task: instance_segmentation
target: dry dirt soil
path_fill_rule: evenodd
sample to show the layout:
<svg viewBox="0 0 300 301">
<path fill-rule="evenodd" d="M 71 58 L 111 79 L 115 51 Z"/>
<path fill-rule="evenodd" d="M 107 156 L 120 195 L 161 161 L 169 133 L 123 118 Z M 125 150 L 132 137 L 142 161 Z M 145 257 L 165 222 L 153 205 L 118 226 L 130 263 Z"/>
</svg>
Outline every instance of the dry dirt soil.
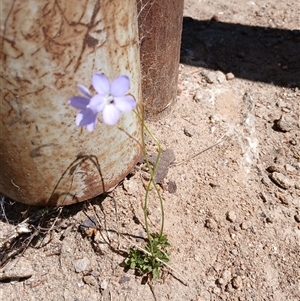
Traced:
<svg viewBox="0 0 300 301">
<path fill-rule="evenodd" d="M 158 122 L 149 124 L 151 129 L 161 141 L 164 149 L 175 155 L 161 189 L 165 207 L 165 231 L 172 245 L 170 266 L 176 271 L 164 270 L 162 280 L 145 283 L 131 270 L 127 270 L 123 263 L 129 248 L 132 244 L 142 245 L 145 235 L 141 205 L 145 192 L 146 173 L 142 163 L 108 195 L 85 203 L 59 209 L 33 209 L 1 198 L 1 222 L 2 261 L 17 250 L 23 251 L 14 259 L 8 261 L 0 272 L 0 300 L 64 300 L 68 301 L 119 300 L 130 301 L 151 300 L 164 301 L 259 300 L 292 301 L 300 300 L 300 123 L 300 4 L 299 0 L 283 1 L 268 0 L 246 1 L 217 0 L 213 1 L 185 0 L 181 57 L 177 100 L 169 114 Z M 33 229 L 2 246 L 9 234 L 14 235 L 15 224 L 24 216 L 30 217 L 29 222 L 46 226 L 36 237 Z M 149 214 L 152 230 L 159 230 L 160 211 L 155 193 L 151 190 Z M 89 216 L 98 217 L 96 229 L 79 227 Z M 149 151 L 155 151 L 155 145 L 149 142 Z"/>
</svg>

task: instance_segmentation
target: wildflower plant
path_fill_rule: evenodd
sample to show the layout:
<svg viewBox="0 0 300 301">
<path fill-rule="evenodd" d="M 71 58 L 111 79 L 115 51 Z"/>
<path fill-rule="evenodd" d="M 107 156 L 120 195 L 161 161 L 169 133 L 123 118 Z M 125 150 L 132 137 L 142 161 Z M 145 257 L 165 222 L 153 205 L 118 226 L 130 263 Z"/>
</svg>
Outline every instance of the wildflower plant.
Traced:
<svg viewBox="0 0 300 301">
<path fill-rule="evenodd" d="M 69 104 L 81 111 L 77 114 L 76 121 L 76 126 L 87 126 L 88 131 L 94 131 L 97 121 L 97 116 L 99 112 L 102 112 L 103 121 L 108 125 L 115 125 L 119 119 L 121 112 L 131 112 L 136 106 L 135 99 L 130 95 L 126 94 L 130 87 L 130 81 L 128 76 L 124 75 L 118 76 L 111 84 L 106 75 L 99 73 L 95 73 L 92 78 L 92 84 L 97 94 L 93 96 L 85 86 L 81 85 L 77 86 L 78 90 L 85 96 L 75 96 L 69 99 Z"/>
<path fill-rule="evenodd" d="M 146 192 L 143 207 L 145 227 L 147 234 L 147 240 L 143 248 L 130 248 L 129 255 L 124 262 L 131 268 L 135 269 L 144 274 L 150 275 L 150 278 L 159 279 L 161 267 L 169 261 L 169 255 L 166 250 L 170 246 L 167 236 L 163 233 L 164 227 L 164 210 L 163 201 L 158 187 L 154 179 L 160 156 L 162 150 L 159 142 L 151 132 L 145 123 L 143 116 L 136 109 L 136 102 L 133 96 L 128 93 L 130 86 L 130 80 L 128 76 L 124 75 L 117 76 L 111 83 L 104 73 L 95 73 L 92 78 L 92 86 L 97 93 L 94 96 L 84 85 L 78 85 L 77 88 L 84 96 L 75 96 L 70 98 L 68 103 L 75 108 L 80 110 L 76 117 L 76 125 L 81 127 L 86 126 L 88 131 L 94 131 L 97 123 L 98 113 L 102 112 L 102 118 L 104 123 L 111 126 L 116 125 L 122 113 L 134 111 L 142 125 L 142 141 L 141 146 L 143 150 L 147 167 L 150 173 L 150 179 L 146 188 Z M 161 226 L 159 233 L 151 233 L 149 226 L 148 215 L 148 199 L 151 186 L 153 186 L 158 197 L 161 210 Z M 150 164 L 146 150 L 144 136 L 145 132 L 154 140 L 158 148 L 158 155 L 156 161 L 153 166 Z M 119 127 L 120 131 L 124 129 Z M 129 137 L 134 138 L 128 134 Z"/>
</svg>

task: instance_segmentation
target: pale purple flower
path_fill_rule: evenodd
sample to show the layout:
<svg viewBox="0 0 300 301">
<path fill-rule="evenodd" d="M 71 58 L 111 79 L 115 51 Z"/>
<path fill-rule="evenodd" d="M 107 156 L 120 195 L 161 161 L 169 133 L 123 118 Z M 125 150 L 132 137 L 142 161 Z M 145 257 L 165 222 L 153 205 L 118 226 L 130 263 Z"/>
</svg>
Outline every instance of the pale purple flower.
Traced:
<svg viewBox="0 0 300 301">
<path fill-rule="evenodd" d="M 110 83 L 109 79 L 104 74 L 94 73 L 92 80 L 92 84 L 97 94 L 93 96 L 87 88 L 81 85 L 76 86 L 86 96 L 77 96 L 73 97 L 69 100 L 69 104 L 76 108 L 82 110 L 77 114 L 76 121 L 76 125 L 81 126 L 87 125 L 88 131 L 93 131 L 95 128 L 97 120 L 97 114 L 102 111 L 103 122 L 109 125 L 115 125 L 119 119 L 121 112 L 128 112 L 134 109 L 136 105 L 135 99 L 131 95 L 127 95 L 130 85 L 130 81 L 128 76 L 124 75 L 119 76 Z"/>
</svg>

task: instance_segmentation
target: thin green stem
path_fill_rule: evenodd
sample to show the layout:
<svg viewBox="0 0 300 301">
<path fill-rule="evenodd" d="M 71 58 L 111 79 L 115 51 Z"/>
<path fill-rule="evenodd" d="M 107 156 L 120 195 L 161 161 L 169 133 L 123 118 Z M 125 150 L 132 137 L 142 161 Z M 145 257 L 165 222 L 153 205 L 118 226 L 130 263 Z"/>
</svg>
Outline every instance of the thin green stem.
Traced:
<svg viewBox="0 0 300 301">
<path fill-rule="evenodd" d="M 142 141 L 141 146 L 144 154 L 144 158 L 146 162 L 147 167 L 150 173 L 150 180 L 146 188 L 146 194 L 145 194 L 143 210 L 146 231 L 149 243 L 151 255 L 154 256 L 153 243 L 153 239 L 150 232 L 149 225 L 148 216 L 149 194 L 150 189 L 152 183 L 159 198 L 161 210 L 161 225 L 159 235 L 160 239 L 162 237 L 164 228 L 164 218 L 165 220 L 163 201 L 159 190 L 155 181 L 155 175 L 158 165 L 160 157 L 162 150 L 160 143 L 152 133 L 144 121 L 144 116 L 138 113 L 140 112 L 134 111 L 142 125 Z M 151 165 L 149 161 L 148 155 L 146 151 L 145 140 L 145 130 L 149 136 L 153 139 L 157 145 L 158 149 L 158 154 L 153 167 Z M 122 129 L 125 133 L 127 132 Z"/>
<path fill-rule="evenodd" d="M 147 153 L 144 150 L 146 162 L 147 166 L 150 171 L 151 178 L 150 179 L 149 184 L 153 183 L 153 185 L 156 191 L 159 198 L 161 210 L 161 215 L 162 219 L 161 222 L 160 232 L 159 236 L 161 237 L 163 235 L 164 225 L 164 217 L 165 219 L 163 201 L 161 195 L 154 178 L 155 176 L 156 170 L 157 170 L 160 157 L 162 150 L 160 143 L 152 133 L 145 123 L 143 123 L 143 125 L 146 131 L 149 135 L 156 143 L 158 147 L 158 154 L 155 162 L 153 168 L 151 166 L 148 159 Z M 145 150 L 145 146 L 144 149 Z"/>
</svg>

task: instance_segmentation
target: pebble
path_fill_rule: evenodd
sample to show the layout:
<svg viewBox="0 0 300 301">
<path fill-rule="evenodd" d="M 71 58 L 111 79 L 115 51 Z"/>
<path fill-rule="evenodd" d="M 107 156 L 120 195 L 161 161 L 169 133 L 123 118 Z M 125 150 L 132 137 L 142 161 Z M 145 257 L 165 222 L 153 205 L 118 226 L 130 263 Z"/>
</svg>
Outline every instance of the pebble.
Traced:
<svg viewBox="0 0 300 301">
<path fill-rule="evenodd" d="M 222 273 L 221 278 L 224 279 L 224 280 L 226 283 L 230 281 L 232 275 L 230 270 L 224 270 Z"/>
<path fill-rule="evenodd" d="M 282 108 L 281 110 L 286 113 L 289 113 L 291 110 L 292 109 L 286 108 Z"/>
<path fill-rule="evenodd" d="M 281 100 L 280 100 L 276 103 L 277 107 L 282 108 L 288 107 L 287 106 L 286 102 L 285 102 Z"/>
<path fill-rule="evenodd" d="M 97 286 L 97 284 L 98 284 L 96 279 L 91 275 L 86 275 L 88 276 L 84 276 L 83 279 L 84 283 L 85 283 L 92 286 Z"/>
<path fill-rule="evenodd" d="M 270 166 L 265 169 L 270 173 L 276 172 L 280 172 L 280 167 L 273 165 Z"/>
<path fill-rule="evenodd" d="M 271 184 L 271 180 L 267 177 L 263 177 L 261 181 L 262 181 L 263 184 L 269 187 Z"/>
<path fill-rule="evenodd" d="M 279 131 L 284 132 L 288 132 L 292 130 L 294 121 L 291 117 L 283 117 L 283 115 L 282 115 L 279 120 L 276 121 L 276 126 Z"/>
<path fill-rule="evenodd" d="M 73 263 L 76 273 L 80 273 L 85 271 L 89 269 L 90 265 L 90 260 L 88 258 L 84 257 L 85 258 L 79 259 L 74 261 Z"/>
<path fill-rule="evenodd" d="M 238 289 L 239 289 L 243 286 L 243 282 L 241 277 L 239 276 L 235 277 L 232 279 L 232 284 L 233 288 Z"/>
<path fill-rule="evenodd" d="M 251 227 L 251 223 L 248 221 L 246 221 L 241 224 L 241 228 L 242 230 L 246 230 Z"/>
<path fill-rule="evenodd" d="M 205 227 L 212 230 L 217 228 L 217 222 L 212 218 L 210 218 L 206 220 L 205 223 Z"/>
<path fill-rule="evenodd" d="M 230 293 L 231 292 L 233 291 L 233 287 L 231 282 L 227 284 L 225 288 L 225 291 Z"/>
<path fill-rule="evenodd" d="M 205 70 L 201 72 L 201 74 L 206 82 L 210 84 L 214 83 L 216 80 L 216 73 L 212 71 Z"/>
<path fill-rule="evenodd" d="M 172 193 L 176 193 L 177 189 L 177 186 L 175 181 L 169 181 L 167 185 L 167 189 L 169 193 L 174 194 Z"/>
<path fill-rule="evenodd" d="M 184 87 L 182 84 L 178 84 L 177 89 L 177 93 L 178 97 L 183 91 Z"/>
<path fill-rule="evenodd" d="M 276 192 L 275 195 L 280 201 L 282 204 L 288 205 L 289 203 L 289 199 L 284 195 L 282 193 Z"/>
<path fill-rule="evenodd" d="M 108 286 L 108 283 L 105 279 L 101 282 L 100 286 L 102 290 L 106 290 Z"/>
<path fill-rule="evenodd" d="M 134 178 L 130 178 L 130 179 L 125 178 L 123 182 L 123 186 L 124 190 L 128 193 L 127 194 L 131 195 L 135 195 L 137 192 L 137 188 L 138 186 Z"/>
<path fill-rule="evenodd" d="M 294 217 L 295 221 L 298 223 L 300 223 L 300 215 L 298 214 L 297 213 Z"/>
<path fill-rule="evenodd" d="M 196 93 L 193 97 L 193 98 L 197 103 L 203 100 L 203 96 L 202 92 L 198 92 L 200 91 L 196 92 Z"/>
<path fill-rule="evenodd" d="M 31 262 L 23 258 L 16 260 L 7 264 L 4 268 L 0 270 L 0 281 L 8 281 L 6 280 L 14 281 L 18 281 L 18 280 L 30 278 L 33 275 L 34 271 Z"/>
<path fill-rule="evenodd" d="M 235 78 L 234 74 L 230 72 L 231 73 L 227 73 L 226 75 L 226 79 L 229 80 L 233 80 Z"/>
<path fill-rule="evenodd" d="M 267 217 L 266 220 L 267 223 L 273 223 L 274 221 L 275 220 L 271 217 Z"/>
<path fill-rule="evenodd" d="M 277 172 L 273 172 L 270 176 L 270 177 L 273 181 L 276 184 L 280 187 L 284 189 L 287 189 L 293 186 L 292 181 L 287 177 L 281 173 Z"/>
<path fill-rule="evenodd" d="M 285 164 L 285 166 L 284 166 L 286 171 L 289 172 L 291 172 L 296 173 L 297 171 L 297 169 L 291 165 L 289 164 Z"/>
<path fill-rule="evenodd" d="M 263 201 L 263 202 L 267 203 L 271 203 L 271 195 L 267 192 L 262 192 L 260 193 L 259 194 L 259 195 Z"/>
<path fill-rule="evenodd" d="M 213 293 L 216 295 L 219 295 L 221 292 L 221 288 L 220 288 L 217 286 L 216 285 L 213 289 Z"/>
<path fill-rule="evenodd" d="M 227 212 L 226 215 L 227 220 L 229 220 L 231 222 L 235 222 L 237 218 L 237 217 L 234 211 L 231 210 Z"/>
<path fill-rule="evenodd" d="M 225 284 L 225 280 L 223 278 L 219 278 L 218 280 L 217 278 L 217 284 L 221 285 Z"/>
<path fill-rule="evenodd" d="M 193 130 L 189 130 L 191 129 L 184 128 L 184 134 L 189 137 L 192 137 L 195 133 L 195 131 Z"/>
<path fill-rule="evenodd" d="M 219 83 L 221 84 L 225 82 L 226 81 L 226 77 L 224 73 L 220 71 L 216 71 L 216 78 L 218 82 Z"/>
<path fill-rule="evenodd" d="M 238 254 L 238 250 L 237 249 L 234 249 L 230 250 L 230 252 L 233 256 L 237 256 Z"/>
</svg>

